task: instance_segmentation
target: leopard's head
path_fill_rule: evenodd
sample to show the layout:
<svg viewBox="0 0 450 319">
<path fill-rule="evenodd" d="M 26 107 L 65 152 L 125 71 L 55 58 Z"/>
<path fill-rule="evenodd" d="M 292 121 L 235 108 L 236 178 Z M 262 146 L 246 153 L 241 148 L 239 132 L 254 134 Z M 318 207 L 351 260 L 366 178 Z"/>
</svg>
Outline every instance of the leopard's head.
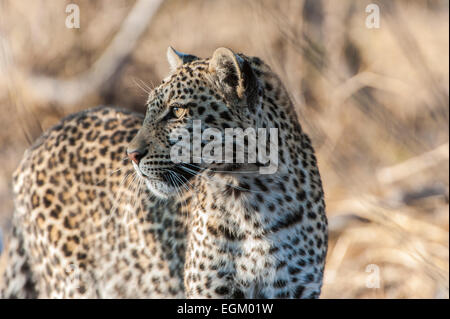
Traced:
<svg viewBox="0 0 450 319">
<path fill-rule="evenodd" d="M 223 132 L 227 128 L 248 128 L 256 125 L 262 93 L 260 83 L 247 57 L 243 55 L 238 55 L 225 48 L 218 48 L 210 59 L 200 59 L 195 56 L 181 53 L 169 47 L 167 54 L 171 72 L 167 78 L 149 94 L 146 115 L 142 127 L 128 146 L 127 153 L 140 177 L 145 179 L 148 188 L 158 197 L 166 198 L 175 193 L 176 187 L 186 183 L 192 177 L 217 162 L 204 155 L 205 140 L 198 141 L 195 136 L 197 129 L 204 133 L 207 128 L 212 132 Z"/>
</svg>

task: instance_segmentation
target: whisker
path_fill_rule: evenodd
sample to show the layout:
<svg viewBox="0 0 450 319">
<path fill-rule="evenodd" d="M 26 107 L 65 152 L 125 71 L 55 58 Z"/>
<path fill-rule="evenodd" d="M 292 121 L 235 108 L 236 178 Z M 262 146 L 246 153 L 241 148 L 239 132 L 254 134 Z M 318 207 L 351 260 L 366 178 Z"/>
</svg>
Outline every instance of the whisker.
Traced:
<svg viewBox="0 0 450 319">
<path fill-rule="evenodd" d="M 185 198 L 182 196 L 181 189 L 174 183 L 175 190 L 177 193 L 178 198 L 183 202 L 184 202 L 183 208 L 187 209 L 187 204 Z M 169 176 L 173 181 L 173 178 L 177 176 L 177 174 L 175 172 L 171 171 L 169 171 Z"/>
<path fill-rule="evenodd" d="M 135 172 L 131 181 L 128 185 L 127 188 L 128 192 L 132 194 L 136 191 L 136 180 L 137 176 L 136 172 Z M 126 223 L 130 220 L 130 207 L 128 206 L 126 206 L 124 217 L 125 224 Z M 134 207 L 136 198 L 135 196 L 129 195 L 128 198 L 127 204 L 130 205 L 131 205 L 131 209 Z"/>
<path fill-rule="evenodd" d="M 255 173 L 259 173 L 259 171 L 258 170 L 252 171 L 229 171 L 219 170 L 212 168 L 204 168 L 194 164 L 190 163 L 182 163 L 184 164 L 192 166 L 199 169 L 207 170 L 213 172 L 221 173 L 238 174 L 246 174 Z M 232 164 L 234 163 L 229 163 Z M 237 163 L 240 164 L 242 163 Z M 242 164 L 244 164 L 243 162 Z"/>
<path fill-rule="evenodd" d="M 96 186 L 101 183 L 105 181 L 105 180 L 113 175 L 113 174 L 118 172 L 124 168 L 126 167 L 122 167 L 109 173 L 107 175 L 105 178 L 97 182 L 95 185 Z"/>
<path fill-rule="evenodd" d="M 149 93 L 150 95 L 151 89 L 147 88 L 145 88 L 140 84 L 145 84 L 143 82 L 143 81 L 134 77 L 132 79 L 135 84 L 136 85 L 145 93 L 148 95 Z M 141 81 L 143 83 L 138 83 L 137 80 Z"/>
<path fill-rule="evenodd" d="M 238 190 L 251 192 L 254 193 L 264 193 L 263 191 L 259 191 L 247 189 L 242 187 L 227 183 L 219 179 L 214 179 L 214 181 L 216 181 L 220 182 L 224 185 L 225 185 L 229 186 Z M 205 179 L 208 182 L 213 179 L 213 177 L 209 177 L 203 176 L 203 175 L 182 165 L 179 166 L 179 167 L 189 173 L 193 176 L 198 176 Z M 207 168 L 206 169 L 205 167 L 202 172 L 202 173 L 209 170 Z M 210 180 L 207 179 L 209 178 Z"/>
<path fill-rule="evenodd" d="M 136 172 L 131 173 L 133 174 L 127 174 L 124 176 L 119 184 L 118 188 L 118 192 L 113 199 L 114 203 L 113 207 L 111 209 L 110 214 L 110 218 L 111 218 L 118 208 L 121 203 L 124 193 L 123 189 L 122 191 L 122 186 L 126 183 L 128 182 L 130 176 L 135 176 Z M 129 188 L 127 187 L 126 187 L 127 189 Z"/>
</svg>

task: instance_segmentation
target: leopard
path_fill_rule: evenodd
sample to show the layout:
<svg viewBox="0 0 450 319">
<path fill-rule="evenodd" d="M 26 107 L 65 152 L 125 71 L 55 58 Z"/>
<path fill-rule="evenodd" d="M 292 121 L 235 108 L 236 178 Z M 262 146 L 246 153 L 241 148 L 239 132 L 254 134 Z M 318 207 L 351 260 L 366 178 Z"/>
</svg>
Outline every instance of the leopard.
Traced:
<svg viewBox="0 0 450 319">
<path fill-rule="evenodd" d="M 1 298 L 319 298 L 322 286 L 328 239 L 324 191 L 312 142 L 301 126 L 292 100 L 280 78 L 263 60 L 220 47 L 208 59 L 182 53 L 170 47 L 166 53 L 171 72 L 148 95 L 145 115 L 113 106 L 100 106 L 70 115 L 48 130 L 28 149 L 13 176 L 14 210 L 10 235 L 2 258 L 6 259 L 0 291 Z M 194 135 L 196 120 L 202 130 L 211 129 L 222 132 L 228 129 L 276 128 L 276 137 L 267 144 L 258 144 L 257 152 L 276 146 L 276 168 L 264 171 L 269 161 L 263 155 L 254 161 L 235 161 L 239 149 L 249 156 L 253 151 L 247 137 L 233 144 L 229 151 L 232 161 L 196 159 L 191 150 L 182 160 L 172 154 L 181 139 L 174 133 L 182 131 Z M 202 137 L 198 144 L 205 149 L 208 144 Z"/>
</svg>

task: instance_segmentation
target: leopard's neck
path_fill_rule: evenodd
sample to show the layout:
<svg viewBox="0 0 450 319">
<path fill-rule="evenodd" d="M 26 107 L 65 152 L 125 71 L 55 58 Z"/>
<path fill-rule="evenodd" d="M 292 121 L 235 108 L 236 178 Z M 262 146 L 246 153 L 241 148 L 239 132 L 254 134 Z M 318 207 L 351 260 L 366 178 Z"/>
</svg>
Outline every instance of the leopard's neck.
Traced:
<svg viewBox="0 0 450 319">
<path fill-rule="evenodd" d="M 284 180 L 279 176 L 228 174 L 213 174 L 206 180 L 203 176 L 191 184 L 193 189 L 189 203 L 188 233 L 184 279 L 186 290 L 188 297 L 208 297 L 208 293 L 214 297 L 234 297 L 243 296 L 250 298 L 272 295 L 270 289 L 262 295 L 257 295 L 273 283 L 275 274 L 279 261 L 273 253 L 274 248 L 283 244 L 284 236 L 278 236 L 272 232 L 287 213 L 293 215 L 299 210 L 299 204 L 292 201 L 288 204 L 284 199 L 281 188 L 277 190 L 274 186 Z M 199 282 L 211 282 L 212 289 L 207 291 L 199 291 L 196 287 Z M 280 205 L 279 200 L 285 201 Z"/>
</svg>

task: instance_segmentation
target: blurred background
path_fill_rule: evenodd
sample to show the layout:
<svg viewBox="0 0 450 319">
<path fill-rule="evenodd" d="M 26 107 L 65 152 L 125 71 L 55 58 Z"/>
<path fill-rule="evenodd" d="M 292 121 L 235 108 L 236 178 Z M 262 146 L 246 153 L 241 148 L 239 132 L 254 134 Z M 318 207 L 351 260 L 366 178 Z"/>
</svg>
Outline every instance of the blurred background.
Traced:
<svg viewBox="0 0 450 319">
<path fill-rule="evenodd" d="M 226 46 L 237 52 L 258 56 L 267 62 L 282 79 L 290 92 L 302 125 L 312 138 L 316 150 L 325 190 L 330 230 L 330 240 L 322 298 L 449 298 L 449 2 L 436 0 L 421 1 L 291 0 L 274 1 L 226 0 L 91 0 L 53 1 L 0 0 L 0 228 L 7 232 L 13 210 L 11 176 L 26 149 L 41 133 L 67 114 L 102 104 L 111 104 L 143 112 L 147 91 L 159 83 L 169 70 L 165 54 L 168 46 L 202 57 L 210 56 L 217 47 Z M 65 12 L 69 3 L 79 5 L 80 28 L 67 28 L 66 21 L 73 11 Z M 373 11 L 365 12 L 371 2 L 379 7 L 379 28 L 369 28 L 365 21 Z"/>
</svg>

